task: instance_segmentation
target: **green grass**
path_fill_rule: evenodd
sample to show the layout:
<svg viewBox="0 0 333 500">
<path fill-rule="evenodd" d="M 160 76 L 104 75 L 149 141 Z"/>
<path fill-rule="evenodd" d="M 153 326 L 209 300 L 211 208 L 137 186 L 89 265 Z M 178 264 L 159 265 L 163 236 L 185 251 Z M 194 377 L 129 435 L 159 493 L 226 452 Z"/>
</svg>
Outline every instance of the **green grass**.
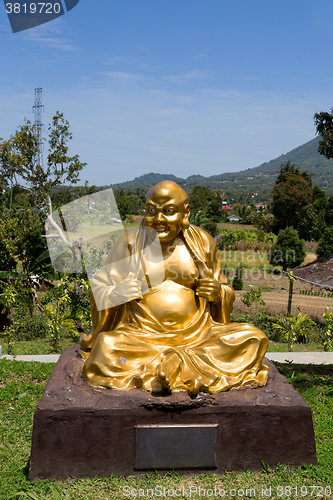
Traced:
<svg viewBox="0 0 333 500">
<path fill-rule="evenodd" d="M 47 341 L 40 339 L 36 340 L 26 341 L 19 341 L 14 344 L 14 355 L 26 355 L 47 354 L 51 353 L 50 345 Z M 308 352 L 323 351 L 322 344 L 313 342 L 312 343 L 302 344 L 293 344 L 293 352 Z M 287 343 L 281 343 L 277 342 L 272 344 L 269 344 L 267 352 L 287 352 Z M 59 349 L 55 354 L 59 354 L 67 347 L 74 342 L 70 339 L 65 339 L 61 341 Z M 7 354 L 8 348 L 4 343 L 2 344 L 3 350 L 3 354 Z"/>
<path fill-rule="evenodd" d="M 252 225 L 241 224 L 235 223 L 218 223 L 218 228 L 223 229 L 231 230 L 236 231 L 245 230 L 243 231 L 248 231 L 257 229 L 256 226 Z"/>
<path fill-rule="evenodd" d="M 46 339 L 37 339 L 26 341 L 15 341 L 13 348 L 13 352 L 10 354 L 17 355 L 25 355 L 48 354 L 59 354 L 67 347 L 75 342 L 70 338 L 64 338 L 59 343 L 59 349 L 55 352 L 51 347 L 50 342 Z M 3 354 L 8 354 L 8 349 L 6 341 L 3 337 L 0 337 L 0 345 L 2 345 Z"/>
<path fill-rule="evenodd" d="M 76 479 L 70 482 L 42 481 L 30 483 L 27 478 L 33 418 L 34 412 L 54 365 L 41 363 L 0 360 L 0 467 L 1 471 L 0 484 L 0 499 L 8 500 L 18 491 L 23 489 L 44 498 L 55 499 L 54 493 L 50 491 L 50 486 L 55 487 L 61 499 L 90 500 L 110 500 L 116 498 L 140 498 L 138 489 L 154 488 L 159 485 L 168 489 L 182 487 L 187 488 L 194 487 L 207 489 L 222 488 L 227 492 L 224 498 L 250 498 L 245 496 L 246 489 L 255 488 L 257 498 L 266 498 L 261 495 L 262 489 L 271 488 L 271 499 L 284 498 L 294 499 L 304 498 L 308 499 L 317 497 L 318 489 L 302 497 L 300 488 L 315 486 L 333 486 L 332 458 L 333 448 L 333 404 L 332 400 L 333 390 L 333 366 L 315 366 L 284 364 L 276 364 L 278 368 L 302 395 L 312 408 L 317 450 L 318 465 L 292 468 L 281 464 L 275 471 L 266 469 L 259 473 L 245 471 L 240 473 L 228 472 L 221 474 L 205 474 L 189 477 L 182 477 L 172 473 L 162 476 L 148 474 L 142 478 L 127 478 L 119 477 L 84 479 Z M 123 493 L 125 486 L 137 490 L 137 496 L 125 497 Z M 277 495 L 277 486 L 284 488 L 291 486 L 291 495 Z M 229 496 L 230 489 L 244 490 L 244 494 Z M 192 489 L 194 499 L 207 497 L 196 494 Z M 166 494 L 157 498 L 172 498 Z M 295 495 L 297 486 L 299 494 Z M 191 498 L 181 496 L 177 498 Z"/>
<path fill-rule="evenodd" d="M 236 269 L 240 263 L 244 269 L 266 269 L 267 271 L 274 268 L 269 264 L 267 252 L 257 252 L 253 250 L 243 251 L 223 250 L 225 251 L 220 251 L 221 261 L 221 265 L 222 269 L 226 267 L 230 267 Z"/>
<path fill-rule="evenodd" d="M 292 348 L 292 352 L 313 352 L 324 351 L 323 347 L 321 343 L 310 342 L 305 344 L 300 344 L 294 343 Z M 267 352 L 288 352 L 288 345 L 285 341 L 285 343 L 277 343 L 273 342 L 275 343 L 270 343 L 268 347 Z"/>
</svg>

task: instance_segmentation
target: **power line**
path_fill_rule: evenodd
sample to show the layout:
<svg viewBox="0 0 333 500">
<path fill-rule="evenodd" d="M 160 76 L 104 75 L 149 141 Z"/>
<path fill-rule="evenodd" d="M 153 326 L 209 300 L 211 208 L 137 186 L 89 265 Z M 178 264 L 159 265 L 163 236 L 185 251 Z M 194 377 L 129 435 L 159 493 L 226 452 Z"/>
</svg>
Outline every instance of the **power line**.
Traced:
<svg viewBox="0 0 333 500">
<path fill-rule="evenodd" d="M 230 153 L 238 156 L 242 156 L 261 159 L 261 155 L 255 155 L 241 152 L 236 150 L 224 148 L 220 149 L 202 146 L 195 144 L 186 143 L 172 140 L 164 139 L 148 135 L 145 135 L 116 128 L 103 124 L 103 125 L 95 123 L 87 122 L 77 119 L 68 116 L 67 118 L 72 122 L 76 122 L 87 126 L 96 129 L 109 130 L 117 134 L 122 135 L 129 137 L 134 137 L 142 139 L 146 139 L 166 144 L 183 147 L 192 150 L 199 150 L 215 152 L 222 154 Z M 51 116 L 51 114 L 47 113 L 46 114 Z M 90 142 L 89 140 L 84 142 Z"/>
</svg>

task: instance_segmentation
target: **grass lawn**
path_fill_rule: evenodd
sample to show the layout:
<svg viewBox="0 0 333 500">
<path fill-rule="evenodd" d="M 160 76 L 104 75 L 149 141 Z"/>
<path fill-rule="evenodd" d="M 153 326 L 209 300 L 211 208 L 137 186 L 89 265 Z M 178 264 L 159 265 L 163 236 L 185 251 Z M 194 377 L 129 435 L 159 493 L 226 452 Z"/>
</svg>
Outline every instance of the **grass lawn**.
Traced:
<svg viewBox="0 0 333 500">
<path fill-rule="evenodd" d="M 324 351 L 322 344 L 318 343 L 309 343 L 311 342 L 304 344 L 296 344 L 298 343 L 293 344 L 292 352 L 313 352 Z M 288 344 L 284 343 L 269 341 L 267 352 L 288 352 Z"/>
<path fill-rule="evenodd" d="M 222 269 L 227 268 L 232 268 L 237 269 L 239 263 L 243 269 L 264 269 L 268 270 L 275 268 L 269 264 L 268 256 L 269 258 L 268 252 L 258 252 L 251 250 L 244 251 L 226 250 L 220 251 Z"/>
<path fill-rule="evenodd" d="M 47 341 L 40 339 L 36 340 L 26 341 L 19 341 L 15 343 L 14 350 L 14 355 L 25 355 L 48 354 L 52 353 L 55 354 L 59 354 L 67 347 L 73 344 L 73 339 L 64 339 L 60 342 L 60 346 L 58 352 L 51 352 L 50 345 Z M 300 344 L 293 344 L 293 352 L 309 352 L 324 351 L 321 343 L 314 343 Z M 287 352 L 288 347 L 287 343 L 269 341 L 267 352 Z M 8 349 L 4 342 L 2 341 L 3 354 L 8 354 Z"/>
<path fill-rule="evenodd" d="M 219 229 L 225 229 L 235 231 L 245 230 L 246 231 L 255 230 L 257 229 L 256 226 L 248 224 L 228 223 L 218 223 L 217 225 Z"/>
<path fill-rule="evenodd" d="M 277 499 L 282 498 L 333 498 L 333 477 L 332 466 L 333 444 L 333 378 L 333 366 L 312 366 L 275 363 L 279 370 L 302 395 L 312 408 L 317 450 L 318 465 L 293 468 L 281 464 L 275 471 L 265 468 L 259 473 L 245 471 L 238 473 L 227 471 L 223 474 L 206 474 L 189 477 L 182 477 L 172 473 L 162 476 L 148 474 L 142 478 L 115 478 L 74 479 L 70 482 L 42 481 L 30 483 L 27 478 L 33 419 L 34 412 L 54 364 L 0 360 L 0 433 L 1 437 L 0 446 L 0 499 L 9 500 L 16 492 L 23 490 L 36 495 L 40 498 L 57 499 L 50 487 L 55 487 L 61 499 L 90 500 L 109 500 L 115 498 L 141 498 L 148 488 L 166 487 L 166 493 L 155 497 L 164 499 L 177 497 L 170 490 L 184 487 L 188 496 L 181 495 L 177 498 L 207 498 L 208 494 L 212 497 L 212 492 L 199 495 L 193 488 L 209 490 L 225 491 L 224 498 L 246 498 L 253 497 Z M 128 496 L 123 494 L 132 490 L 132 494 Z M 188 491 L 192 486 L 191 497 Z"/>
<path fill-rule="evenodd" d="M 65 338 L 60 341 L 59 345 L 59 349 L 55 352 L 51 349 L 50 344 L 51 343 L 44 339 L 37 339 L 26 341 L 16 341 L 14 345 L 13 352 L 14 355 L 25 355 L 48 354 L 60 354 L 65 348 L 74 343 L 71 338 Z M 8 349 L 6 343 L 4 339 L 0 337 L 0 344 L 2 347 L 3 354 L 8 354 Z"/>
</svg>

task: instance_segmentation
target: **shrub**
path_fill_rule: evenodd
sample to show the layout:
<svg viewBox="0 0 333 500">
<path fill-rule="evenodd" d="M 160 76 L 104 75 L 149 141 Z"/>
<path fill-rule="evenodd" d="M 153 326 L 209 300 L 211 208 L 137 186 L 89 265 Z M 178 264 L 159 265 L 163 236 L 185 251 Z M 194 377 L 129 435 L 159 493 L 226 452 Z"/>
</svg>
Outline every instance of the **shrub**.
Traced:
<svg viewBox="0 0 333 500">
<path fill-rule="evenodd" d="M 225 229 L 219 230 L 219 236 L 217 240 L 217 245 L 220 250 L 227 250 L 244 251 L 251 250 L 264 252 L 269 250 L 273 241 L 275 240 L 275 235 L 272 233 L 264 233 L 266 232 L 252 229 L 248 231 L 242 230 L 237 231 Z"/>
<path fill-rule="evenodd" d="M 37 314 L 32 317 L 25 315 L 21 315 L 17 314 L 12 317 L 12 321 L 15 334 L 14 335 L 16 340 L 31 340 L 44 338 L 48 335 L 47 317 L 43 314 Z"/>
<path fill-rule="evenodd" d="M 251 315 L 247 313 L 236 314 L 238 313 L 233 314 L 233 321 L 241 323 L 250 323 L 258 328 L 264 332 L 269 339 L 275 341 L 279 340 L 276 330 L 273 325 L 279 320 L 279 317 L 274 315 L 272 316 L 268 315 L 261 311 L 258 313 Z"/>
<path fill-rule="evenodd" d="M 305 249 L 305 242 L 299 238 L 298 231 L 290 227 L 284 230 L 280 230 L 278 234 L 276 243 L 272 244 L 269 260 L 270 264 L 276 266 L 281 266 L 285 272 L 289 268 L 292 268 L 298 266 L 303 262 L 306 254 Z"/>
<path fill-rule="evenodd" d="M 325 312 L 323 316 L 325 321 L 324 333 L 323 346 L 325 351 L 329 351 L 332 349 L 333 345 L 333 313 L 329 313 L 329 309 L 326 305 L 325 308 Z"/>
<path fill-rule="evenodd" d="M 300 311 L 298 315 L 293 317 L 287 317 L 279 319 L 273 326 L 288 342 L 288 350 L 291 351 L 294 343 L 301 340 L 306 339 L 309 333 L 315 325 L 314 321 L 312 320 Z"/>
<path fill-rule="evenodd" d="M 266 305 L 262 297 L 262 291 L 261 287 L 252 286 L 250 290 L 246 292 L 242 295 L 241 300 L 246 306 L 251 307 L 251 305 L 255 304 L 255 307 L 251 310 L 256 310 L 259 306 L 260 305 L 264 306 Z"/>
<path fill-rule="evenodd" d="M 326 227 L 323 232 L 322 236 L 319 240 L 317 250 L 316 248 L 316 253 L 318 257 L 324 256 L 329 254 L 333 252 L 333 227 Z"/>
<path fill-rule="evenodd" d="M 216 236 L 218 232 L 217 228 L 217 224 L 215 221 L 211 220 L 207 221 L 202 224 L 202 228 L 209 233 L 212 237 Z"/>
<path fill-rule="evenodd" d="M 237 273 L 235 277 L 232 282 L 232 286 L 234 289 L 235 290 L 243 290 L 244 284 L 242 278 L 243 270 L 239 264 L 237 269 Z"/>
</svg>

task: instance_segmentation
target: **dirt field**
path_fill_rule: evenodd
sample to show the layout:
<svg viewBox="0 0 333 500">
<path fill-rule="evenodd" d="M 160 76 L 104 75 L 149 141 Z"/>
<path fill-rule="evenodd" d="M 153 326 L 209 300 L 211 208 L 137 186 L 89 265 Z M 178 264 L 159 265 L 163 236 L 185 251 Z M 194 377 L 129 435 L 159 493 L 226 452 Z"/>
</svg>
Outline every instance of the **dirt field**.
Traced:
<svg viewBox="0 0 333 500">
<path fill-rule="evenodd" d="M 262 296 L 266 304 L 265 309 L 267 314 L 271 314 L 286 315 L 287 311 L 289 288 L 288 278 L 284 276 L 277 279 L 270 277 L 266 279 L 261 279 L 251 283 L 260 287 L 264 290 Z M 333 311 L 333 298 L 302 295 L 298 292 L 301 290 L 310 290 L 312 286 L 297 280 L 294 284 L 294 289 L 292 305 L 292 315 L 298 314 L 297 306 L 301 307 L 302 312 L 315 319 L 322 320 L 325 305 L 329 307 L 330 311 Z M 244 291 L 236 291 L 236 300 L 234 304 L 234 312 L 249 312 L 249 308 L 243 304 L 240 298 Z M 324 291 L 316 287 L 312 287 L 313 291 L 320 292 Z"/>
</svg>

